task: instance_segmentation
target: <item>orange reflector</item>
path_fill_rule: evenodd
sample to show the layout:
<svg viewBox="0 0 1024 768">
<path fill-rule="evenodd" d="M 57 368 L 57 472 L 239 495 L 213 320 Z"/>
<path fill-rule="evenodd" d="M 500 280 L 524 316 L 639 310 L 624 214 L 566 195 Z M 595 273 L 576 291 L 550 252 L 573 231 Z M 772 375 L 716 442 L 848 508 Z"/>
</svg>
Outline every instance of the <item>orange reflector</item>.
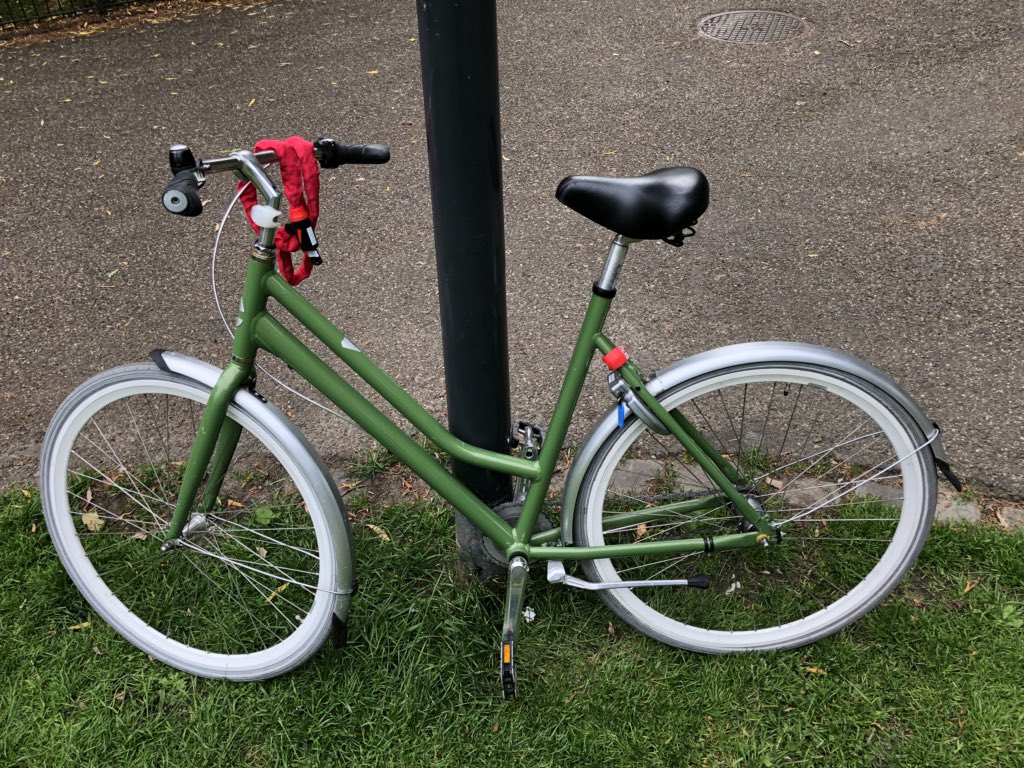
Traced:
<svg viewBox="0 0 1024 768">
<path fill-rule="evenodd" d="M 512 647 L 510 643 L 504 643 L 502 646 L 503 663 L 508 664 L 512 663 Z"/>
</svg>

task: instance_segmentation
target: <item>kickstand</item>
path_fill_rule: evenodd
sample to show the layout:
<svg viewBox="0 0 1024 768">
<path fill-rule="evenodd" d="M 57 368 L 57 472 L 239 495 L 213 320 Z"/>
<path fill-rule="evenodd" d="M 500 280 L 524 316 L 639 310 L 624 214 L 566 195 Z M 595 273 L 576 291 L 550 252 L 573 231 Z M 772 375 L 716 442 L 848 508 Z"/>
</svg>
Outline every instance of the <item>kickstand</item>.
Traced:
<svg viewBox="0 0 1024 768">
<path fill-rule="evenodd" d="M 528 573 L 527 560 L 521 556 L 515 556 L 509 563 L 504 621 L 502 630 L 500 654 L 501 658 L 500 668 L 504 699 L 514 698 L 516 694 L 516 669 L 514 653 L 522 602 Z"/>
</svg>

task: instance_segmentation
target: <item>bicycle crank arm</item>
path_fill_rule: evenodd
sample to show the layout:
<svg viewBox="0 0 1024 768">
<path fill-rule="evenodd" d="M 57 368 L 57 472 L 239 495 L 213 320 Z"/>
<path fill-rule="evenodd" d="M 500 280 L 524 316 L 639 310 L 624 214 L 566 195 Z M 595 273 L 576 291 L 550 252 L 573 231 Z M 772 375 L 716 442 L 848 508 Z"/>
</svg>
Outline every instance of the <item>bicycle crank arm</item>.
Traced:
<svg viewBox="0 0 1024 768">
<path fill-rule="evenodd" d="M 642 587 L 689 587 L 701 589 L 709 589 L 710 583 L 708 576 L 695 576 L 688 579 L 620 581 L 614 582 L 592 582 L 567 575 L 563 563 L 559 561 L 549 560 L 547 564 L 547 579 L 549 583 L 555 583 L 591 591 L 595 591 L 611 589 L 626 589 Z"/>
<path fill-rule="evenodd" d="M 514 653 L 522 604 L 528 573 L 528 563 L 521 555 L 510 559 L 509 565 L 504 618 L 500 650 L 500 672 L 504 698 L 508 699 L 516 697 L 517 683 L 517 674 Z"/>
</svg>

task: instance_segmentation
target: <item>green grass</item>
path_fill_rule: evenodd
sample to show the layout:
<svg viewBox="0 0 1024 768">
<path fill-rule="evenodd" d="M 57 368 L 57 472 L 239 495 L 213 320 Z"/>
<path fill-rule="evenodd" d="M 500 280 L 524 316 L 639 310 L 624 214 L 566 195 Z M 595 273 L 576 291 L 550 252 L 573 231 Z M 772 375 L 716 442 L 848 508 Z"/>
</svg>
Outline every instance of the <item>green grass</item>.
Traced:
<svg viewBox="0 0 1024 768">
<path fill-rule="evenodd" d="M 355 525 L 361 577 L 346 650 L 325 649 L 301 668 L 274 682 L 239 685 L 195 679 L 149 660 L 95 619 L 61 570 L 46 534 L 36 492 L 13 489 L 0 498 L 0 766 L 461 766 L 1011 766 L 1024 765 L 1019 735 L 1024 724 L 1024 620 L 1024 539 L 986 526 L 936 529 L 914 573 L 893 597 L 852 627 L 809 648 L 775 654 L 708 657 L 671 650 L 635 632 L 610 615 L 594 596 L 546 585 L 537 567 L 526 602 L 537 612 L 537 621 L 524 626 L 519 647 L 521 697 L 502 702 L 495 661 L 503 590 L 499 585 L 465 584 L 457 574 L 449 511 L 428 502 L 369 509 Z M 367 525 L 388 531 L 387 541 Z"/>
<path fill-rule="evenodd" d="M 368 480 L 386 473 L 398 464 L 398 459 L 385 448 L 376 443 L 372 448 L 365 450 L 348 463 L 346 471 L 349 476 L 356 480 Z"/>
</svg>

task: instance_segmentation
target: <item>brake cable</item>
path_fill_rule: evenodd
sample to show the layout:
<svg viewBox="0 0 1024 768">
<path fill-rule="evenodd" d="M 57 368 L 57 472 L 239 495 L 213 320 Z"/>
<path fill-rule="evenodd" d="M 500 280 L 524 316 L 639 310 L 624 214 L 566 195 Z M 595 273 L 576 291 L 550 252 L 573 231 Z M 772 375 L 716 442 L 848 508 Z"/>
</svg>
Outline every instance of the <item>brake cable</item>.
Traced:
<svg viewBox="0 0 1024 768">
<path fill-rule="evenodd" d="M 222 322 L 230 337 L 234 340 L 235 334 L 233 329 L 227 320 L 220 301 L 217 287 L 216 272 L 217 258 L 222 234 L 231 211 L 241 198 L 246 189 L 251 186 L 251 181 L 241 185 L 225 211 L 218 225 L 211 260 L 211 284 L 215 306 Z M 290 386 L 272 373 L 260 363 L 256 363 L 255 367 L 263 374 L 285 390 L 313 405 L 342 420 L 354 425 L 356 424 L 350 417 L 335 408 L 327 406 Z"/>
</svg>

